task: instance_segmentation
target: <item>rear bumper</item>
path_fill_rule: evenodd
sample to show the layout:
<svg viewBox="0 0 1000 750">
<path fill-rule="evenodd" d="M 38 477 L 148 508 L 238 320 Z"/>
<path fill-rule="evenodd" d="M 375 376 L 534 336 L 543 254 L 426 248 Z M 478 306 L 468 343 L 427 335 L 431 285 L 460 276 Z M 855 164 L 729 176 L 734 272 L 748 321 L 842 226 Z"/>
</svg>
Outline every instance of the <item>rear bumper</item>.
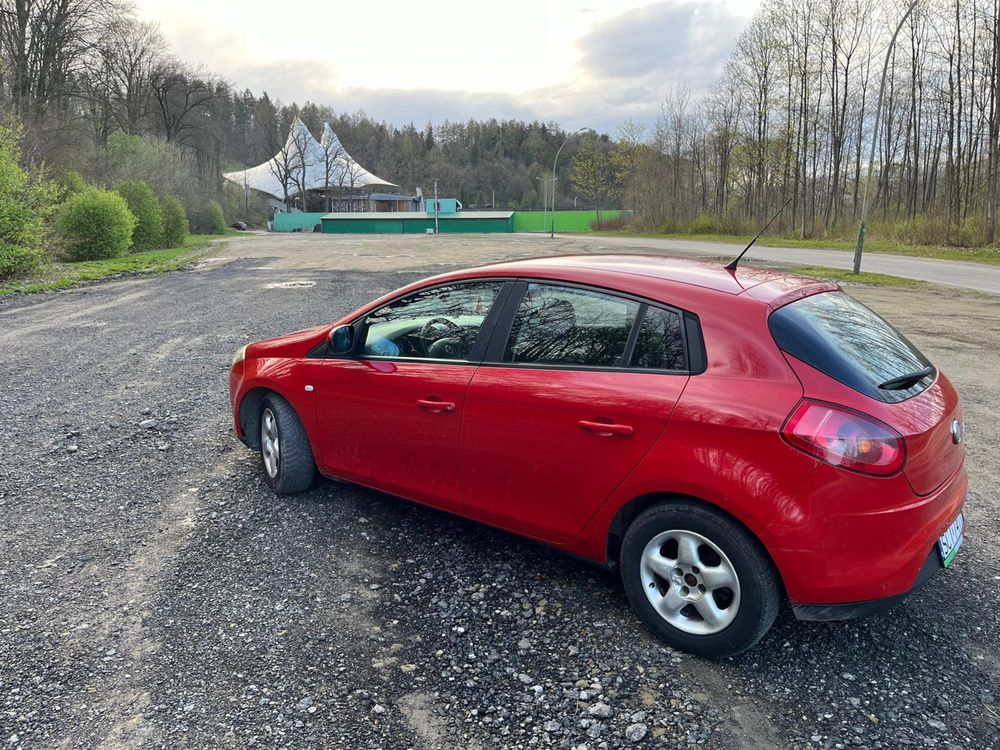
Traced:
<svg viewBox="0 0 1000 750">
<path fill-rule="evenodd" d="M 962 510 L 969 482 L 963 465 L 934 494 L 916 497 L 902 475 L 885 479 L 849 476 L 847 472 L 823 465 L 819 468 L 794 504 L 786 506 L 761 537 L 779 569 L 790 602 L 799 612 L 824 612 L 835 605 L 843 605 L 846 611 L 891 605 L 929 577 L 940 563 L 928 553 Z M 888 600 L 884 605 L 868 604 Z"/>
<path fill-rule="evenodd" d="M 797 619 L 805 621 L 826 621 L 847 620 L 870 615 L 890 608 L 900 602 L 943 568 L 942 562 L 935 545 L 928 555 L 911 589 L 902 593 L 877 599 L 855 602 L 831 604 L 791 604 L 793 612 Z"/>
</svg>

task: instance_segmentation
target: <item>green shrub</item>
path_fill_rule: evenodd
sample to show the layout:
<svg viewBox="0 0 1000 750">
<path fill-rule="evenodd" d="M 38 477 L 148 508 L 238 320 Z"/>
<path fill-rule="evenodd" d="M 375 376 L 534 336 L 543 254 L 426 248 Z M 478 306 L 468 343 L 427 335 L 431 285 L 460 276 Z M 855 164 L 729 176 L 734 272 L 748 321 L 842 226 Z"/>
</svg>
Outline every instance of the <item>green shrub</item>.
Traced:
<svg viewBox="0 0 1000 750">
<path fill-rule="evenodd" d="M 79 172 L 72 170 L 67 170 L 60 175 L 56 182 L 62 200 L 67 199 L 73 195 L 86 191 L 90 186 Z"/>
<path fill-rule="evenodd" d="M 705 213 L 701 213 L 689 224 L 688 231 L 693 234 L 715 234 L 718 230 L 718 225 L 715 218 Z"/>
<path fill-rule="evenodd" d="M 656 228 L 656 232 L 662 234 L 675 234 L 682 231 L 682 227 L 680 223 L 673 219 L 667 218 Z"/>
<path fill-rule="evenodd" d="M 0 279 L 27 272 L 36 267 L 43 258 L 43 245 L 45 234 L 45 220 L 50 211 L 53 197 L 51 186 L 43 182 L 32 182 L 27 172 L 19 166 L 21 133 L 20 126 L 0 124 Z"/>
<path fill-rule="evenodd" d="M 138 221 L 122 196 L 114 192 L 93 188 L 71 197 L 63 206 L 56 222 L 57 228 L 62 237 L 65 257 L 71 261 L 95 260 L 122 256 L 128 252 Z"/>
<path fill-rule="evenodd" d="M 952 233 L 952 244 L 961 247 L 975 247 L 985 244 L 984 219 L 980 217 L 970 216 L 965 218 L 962 222 L 953 228 Z"/>
<path fill-rule="evenodd" d="M 590 223 L 589 229 L 593 230 L 610 231 L 622 231 L 626 229 L 629 223 L 629 216 L 622 214 L 610 217 L 602 216 L 599 226 L 596 219 Z"/>
<path fill-rule="evenodd" d="M 147 183 L 140 181 L 127 181 L 118 185 L 116 191 L 126 202 L 129 209 L 138 221 L 131 237 L 131 250 L 138 252 L 158 249 L 164 247 L 164 231 L 162 210 L 154 193 Z"/>
<path fill-rule="evenodd" d="M 218 201 L 214 200 L 209 200 L 199 208 L 192 218 L 192 227 L 195 232 L 206 234 L 224 234 L 226 229 L 225 217 L 222 207 Z"/>
<path fill-rule="evenodd" d="M 189 234 L 189 225 L 185 208 L 181 202 L 175 196 L 169 196 L 163 201 L 162 208 L 164 236 L 164 245 L 169 248 L 179 247 L 183 245 Z"/>
</svg>

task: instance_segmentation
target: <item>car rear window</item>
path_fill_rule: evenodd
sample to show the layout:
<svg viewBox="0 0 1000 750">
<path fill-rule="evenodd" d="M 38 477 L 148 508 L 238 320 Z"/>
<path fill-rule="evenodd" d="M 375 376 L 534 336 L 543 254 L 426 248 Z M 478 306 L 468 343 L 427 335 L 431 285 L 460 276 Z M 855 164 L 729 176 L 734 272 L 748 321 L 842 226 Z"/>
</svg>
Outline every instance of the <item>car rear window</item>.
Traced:
<svg viewBox="0 0 1000 750">
<path fill-rule="evenodd" d="M 931 367 L 930 363 L 922 353 L 891 325 L 867 307 L 843 292 L 827 292 L 803 298 L 782 307 L 771 314 L 769 324 L 772 335 L 780 349 L 857 391 L 884 402 L 899 402 L 918 394 L 933 382 L 933 373 L 901 386 L 880 387 L 892 380 Z"/>
</svg>

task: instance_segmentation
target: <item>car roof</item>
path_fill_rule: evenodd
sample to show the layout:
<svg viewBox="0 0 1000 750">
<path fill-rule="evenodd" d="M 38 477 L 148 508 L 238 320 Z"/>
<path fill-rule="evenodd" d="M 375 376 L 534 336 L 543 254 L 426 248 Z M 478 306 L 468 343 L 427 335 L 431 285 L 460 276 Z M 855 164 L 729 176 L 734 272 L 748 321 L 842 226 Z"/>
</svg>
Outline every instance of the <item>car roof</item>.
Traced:
<svg viewBox="0 0 1000 750">
<path fill-rule="evenodd" d="M 507 275 L 562 279 L 599 284 L 602 280 L 606 283 L 609 275 L 624 281 L 629 277 L 662 282 L 665 290 L 678 285 L 690 286 L 730 295 L 746 294 L 763 303 L 770 304 L 818 292 L 839 289 L 837 285 L 782 271 L 757 268 L 752 266 L 741 266 L 735 271 L 727 270 L 721 261 L 670 257 L 650 254 L 582 254 L 574 255 L 521 259 L 501 262 L 468 270 L 455 275 Z"/>
</svg>

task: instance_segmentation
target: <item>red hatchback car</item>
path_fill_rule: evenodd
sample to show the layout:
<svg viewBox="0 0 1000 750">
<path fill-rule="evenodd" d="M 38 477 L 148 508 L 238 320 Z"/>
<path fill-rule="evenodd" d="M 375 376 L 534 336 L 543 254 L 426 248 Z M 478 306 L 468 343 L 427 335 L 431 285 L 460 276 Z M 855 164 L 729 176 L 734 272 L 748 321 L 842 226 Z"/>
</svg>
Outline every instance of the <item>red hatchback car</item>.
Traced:
<svg viewBox="0 0 1000 750">
<path fill-rule="evenodd" d="M 772 625 L 783 596 L 800 619 L 841 619 L 883 608 L 950 564 L 964 536 L 962 509 L 967 489 L 960 398 L 949 380 L 887 322 L 832 284 L 781 273 L 648 256 L 594 255 L 508 262 L 437 276 L 380 298 L 335 323 L 248 345 L 237 353 L 229 376 L 236 435 L 262 453 L 265 481 L 280 494 L 305 490 L 318 473 L 367 486 L 521 534 L 619 570 L 632 607 L 652 631 L 673 646 L 705 656 L 731 655 L 754 645 Z"/>
</svg>

